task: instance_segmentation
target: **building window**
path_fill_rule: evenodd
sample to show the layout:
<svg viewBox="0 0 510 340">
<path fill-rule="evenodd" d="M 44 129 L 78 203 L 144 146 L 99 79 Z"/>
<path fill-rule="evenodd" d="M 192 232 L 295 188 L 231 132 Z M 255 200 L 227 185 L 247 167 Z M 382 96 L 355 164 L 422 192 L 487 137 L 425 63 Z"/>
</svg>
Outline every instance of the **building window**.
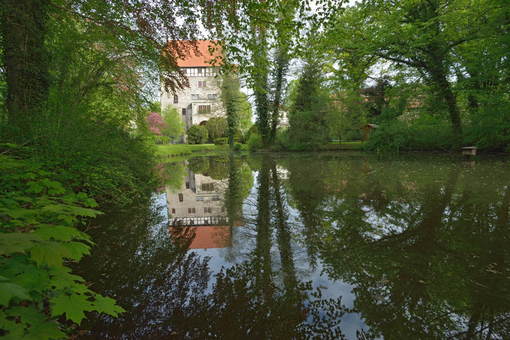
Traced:
<svg viewBox="0 0 510 340">
<path fill-rule="evenodd" d="M 208 99 L 211 100 L 216 100 L 217 98 L 217 94 L 208 94 Z"/>
<path fill-rule="evenodd" d="M 202 196 L 197 196 L 196 199 L 196 201 L 204 201 L 204 197 Z"/>
<path fill-rule="evenodd" d="M 202 191 L 214 191 L 214 183 L 202 183 L 201 187 L 202 189 Z"/>
<path fill-rule="evenodd" d="M 205 88 L 206 86 L 206 81 L 199 81 L 198 83 L 198 87 L 201 88 Z"/>
<path fill-rule="evenodd" d="M 196 100 L 200 99 L 200 98 L 199 94 L 192 94 L 192 99 Z"/>
<path fill-rule="evenodd" d="M 186 68 L 182 68 L 183 73 L 186 74 L 187 74 L 187 69 Z"/>
<path fill-rule="evenodd" d="M 178 102 L 178 96 L 176 95 L 174 95 L 174 104 L 177 104 Z"/>
<path fill-rule="evenodd" d="M 192 218 L 190 221 L 190 225 L 194 225 L 194 221 Z"/>
<path fill-rule="evenodd" d="M 199 114 L 203 114 L 210 113 L 211 111 L 211 106 L 209 105 L 199 105 L 198 108 L 198 112 Z"/>
<path fill-rule="evenodd" d="M 186 182 L 186 189 L 189 189 L 190 187 L 190 183 L 188 182 Z"/>
<path fill-rule="evenodd" d="M 202 74 L 202 70 L 204 70 L 202 68 L 198 68 L 198 71 L 197 69 L 198 74 Z"/>
<path fill-rule="evenodd" d="M 172 214 L 175 214 L 176 211 L 175 208 L 172 208 Z"/>
<path fill-rule="evenodd" d="M 187 108 L 182 108 L 182 115 L 186 115 L 187 110 L 185 109 Z"/>
<path fill-rule="evenodd" d="M 204 208 L 204 213 L 211 213 L 211 211 L 212 211 L 210 207 L 209 208 L 205 207 Z"/>
<path fill-rule="evenodd" d="M 183 195 L 181 192 L 179 195 L 179 202 L 183 202 Z"/>
<path fill-rule="evenodd" d="M 195 208 L 192 208 L 192 213 L 196 213 L 196 212 Z"/>
</svg>

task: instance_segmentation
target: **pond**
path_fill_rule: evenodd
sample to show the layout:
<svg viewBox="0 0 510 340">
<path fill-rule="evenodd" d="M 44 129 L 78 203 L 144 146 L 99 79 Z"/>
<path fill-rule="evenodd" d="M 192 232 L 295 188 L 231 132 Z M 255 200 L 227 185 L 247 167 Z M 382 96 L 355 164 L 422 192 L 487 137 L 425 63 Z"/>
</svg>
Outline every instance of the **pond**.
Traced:
<svg viewBox="0 0 510 340">
<path fill-rule="evenodd" d="M 488 157 L 474 160 L 442 155 L 419 155 L 381 156 L 351 153 L 237 156 L 196 156 L 185 161 L 165 164 L 170 175 L 167 186 L 150 200 L 123 211 L 113 211 L 87 225 L 88 232 L 98 246 L 74 270 L 90 283 L 93 290 L 116 299 L 127 312 L 116 318 L 92 314 L 82 325 L 82 339 L 389 339 L 510 339 L 510 158 Z"/>
</svg>

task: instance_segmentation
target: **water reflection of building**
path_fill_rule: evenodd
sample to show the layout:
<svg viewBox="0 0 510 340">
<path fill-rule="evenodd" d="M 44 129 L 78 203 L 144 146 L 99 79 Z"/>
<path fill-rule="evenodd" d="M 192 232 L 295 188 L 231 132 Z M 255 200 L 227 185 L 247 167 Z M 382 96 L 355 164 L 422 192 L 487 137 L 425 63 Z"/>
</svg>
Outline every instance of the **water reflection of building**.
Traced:
<svg viewBox="0 0 510 340">
<path fill-rule="evenodd" d="M 192 249 L 224 248 L 231 245 L 229 221 L 226 210 L 224 206 L 224 202 L 226 183 L 201 174 L 196 174 L 187 169 L 188 174 L 180 190 L 173 192 L 167 187 L 167 204 L 169 220 L 169 226 L 175 225 L 194 226 L 195 237 L 190 247 Z"/>
</svg>

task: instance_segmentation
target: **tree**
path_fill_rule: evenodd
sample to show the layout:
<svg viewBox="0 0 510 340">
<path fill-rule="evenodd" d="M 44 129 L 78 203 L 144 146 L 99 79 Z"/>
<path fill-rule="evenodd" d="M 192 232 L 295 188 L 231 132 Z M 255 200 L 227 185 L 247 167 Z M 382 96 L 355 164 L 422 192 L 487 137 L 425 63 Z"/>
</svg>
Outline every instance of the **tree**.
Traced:
<svg viewBox="0 0 510 340">
<path fill-rule="evenodd" d="M 441 111 L 445 111 L 450 122 L 454 136 L 454 144 L 459 144 L 462 132 L 461 114 L 453 82 L 453 75 L 459 61 L 456 57 L 456 51 L 462 46 L 481 38 L 489 18 L 500 10 L 494 1 L 484 1 L 480 2 L 459 0 L 451 1 L 440 0 L 428 1 L 411 1 L 407 0 L 391 1 L 378 1 L 366 0 L 348 9 L 333 20 L 332 25 L 327 34 L 327 46 L 335 51 L 335 60 L 351 75 L 351 81 L 366 79 L 371 67 L 379 60 L 393 63 L 397 72 L 412 69 L 416 70 L 435 97 Z"/>
<path fill-rule="evenodd" d="M 163 111 L 162 115 L 163 119 L 166 123 L 167 127 L 163 129 L 163 134 L 169 137 L 173 141 L 179 136 L 181 136 L 185 134 L 184 128 L 186 124 L 182 120 L 181 116 L 176 108 L 169 106 Z"/>
<path fill-rule="evenodd" d="M 198 125 L 193 125 L 187 130 L 188 142 L 190 144 L 202 144 L 206 142 L 208 137 L 208 134 L 207 130 L 204 126 Z"/>
<path fill-rule="evenodd" d="M 223 105 L 227 115 L 227 135 L 229 140 L 229 144 L 232 149 L 234 148 L 234 137 L 240 126 L 241 116 L 242 114 L 246 118 L 251 112 L 246 112 L 246 104 L 250 105 L 246 101 L 246 96 L 240 92 L 239 85 L 239 80 L 236 74 L 232 73 L 227 73 L 223 75 L 222 88 L 222 97 Z"/>
<path fill-rule="evenodd" d="M 295 99 L 290 108 L 289 115 L 289 122 L 290 126 L 288 131 L 290 139 L 293 144 L 291 147 L 298 150 L 307 149 L 318 149 L 329 140 L 329 133 L 326 121 L 327 108 L 329 99 L 328 94 L 325 89 L 321 87 L 322 81 L 321 67 L 317 60 L 311 59 L 307 60 L 298 83 L 295 89 L 296 94 L 292 95 Z"/>
<path fill-rule="evenodd" d="M 227 119 L 218 117 L 213 117 L 206 122 L 205 127 L 208 133 L 208 135 L 209 141 L 213 142 L 216 139 L 224 136 L 228 129 L 227 123 L 228 117 Z"/>
</svg>

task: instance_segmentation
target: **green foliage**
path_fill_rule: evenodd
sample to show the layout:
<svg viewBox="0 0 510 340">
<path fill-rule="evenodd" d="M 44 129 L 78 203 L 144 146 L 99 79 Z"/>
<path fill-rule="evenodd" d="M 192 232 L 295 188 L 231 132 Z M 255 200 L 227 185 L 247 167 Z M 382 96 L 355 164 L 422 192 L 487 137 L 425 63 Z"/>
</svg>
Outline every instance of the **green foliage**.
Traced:
<svg viewBox="0 0 510 340">
<path fill-rule="evenodd" d="M 258 134 L 258 129 L 256 124 L 253 124 L 249 129 L 246 134 L 245 136 L 245 140 L 248 141 L 253 133 Z"/>
<path fill-rule="evenodd" d="M 467 1 L 462 0 L 422 2 L 401 0 L 393 2 L 363 1 L 336 13 L 331 19 L 326 30 L 323 49 L 329 56 L 329 70 L 333 76 L 330 83 L 337 88 L 362 95 L 364 100 L 362 114 L 366 116 L 368 122 L 381 123 L 408 113 L 407 120 L 417 119 L 420 115 L 439 116 L 449 123 L 454 140 L 438 141 L 430 137 L 431 146 L 425 147 L 422 143 L 427 139 L 420 134 L 431 126 L 428 118 L 407 123 L 412 130 L 409 135 L 412 140 L 415 129 L 418 134 L 416 141 L 390 136 L 385 137 L 384 142 L 394 138 L 402 140 L 380 145 L 381 150 L 393 144 L 396 150 L 405 145 L 410 148 L 429 149 L 442 148 L 445 144 L 459 149 L 460 144 L 479 145 L 485 149 L 504 150 L 508 145 L 508 122 L 502 113 L 509 102 L 509 87 L 508 38 L 509 28 L 507 19 L 510 12 L 510 7 L 500 5 L 499 1 Z M 384 128 L 377 132 L 379 136 L 386 131 L 394 130 Z M 437 137 L 447 133 L 442 131 L 430 135 Z M 416 126 L 421 122 L 425 123 L 421 129 Z M 398 129 L 397 124 L 389 123 Z"/>
<path fill-rule="evenodd" d="M 220 138 L 218 138 L 214 139 L 214 144 L 217 145 L 226 145 L 228 143 L 228 139 L 224 137 Z"/>
<path fill-rule="evenodd" d="M 208 133 L 207 129 L 203 126 L 199 125 L 193 125 L 187 130 L 188 142 L 190 144 L 203 144 L 206 142 L 208 137 Z"/>
<path fill-rule="evenodd" d="M 224 108 L 227 116 L 226 123 L 226 133 L 230 147 L 233 148 L 234 144 L 235 134 L 240 125 L 242 115 L 245 120 L 250 112 L 246 112 L 246 96 L 240 92 L 239 79 L 235 73 L 226 73 L 223 75 L 222 88 L 222 93 L 221 95 Z"/>
<path fill-rule="evenodd" d="M 290 150 L 292 145 L 290 140 L 288 131 L 289 130 L 281 128 L 277 130 L 276 136 L 276 140 L 274 145 L 274 149 L 278 151 Z"/>
<path fill-rule="evenodd" d="M 235 144 L 234 150 L 236 151 L 240 151 L 242 149 L 242 145 L 240 144 Z"/>
<path fill-rule="evenodd" d="M 241 129 L 237 130 L 234 136 L 234 142 L 239 143 L 244 143 L 244 137 L 241 130 L 239 130 Z"/>
<path fill-rule="evenodd" d="M 247 142 L 248 148 L 251 151 L 256 151 L 262 148 L 263 147 L 263 143 L 262 138 L 259 134 L 255 133 L 251 133 L 251 134 Z"/>
<path fill-rule="evenodd" d="M 290 143 L 291 141 L 290 149 L 295 151 L 321 149 L 329 140 L 329 132 L 326 123 L 326 116 L 328 111 L 329 97 L 325 89 L 321 87 L 322 81 L 321 67 L 316 60 L 310 59 L 305 65 L 299 83 L 295 88 L 296 94 L 294 95 L 295 101 L 291 103 L 289 115 L 289 122 L 290 126 L 288 130 Z"/>
<path fill-rule="evenodd" d="M 0 155 L 0 186 L 2 190 L 0 201 L 0 308 L 0 330 L 10 338 L 43 339 L 56 339 L 67 338 L 64 325 L 47 320 L 60 317 L 79 324 L 83 319 L 86 311 L 95 311 L 115 316 L 125 310 L 115 305 L 115 301 L 95 293 L 88 288 L 81 277 L 71 274 L 71 270 L 64 265 L 66 261 L 79 261 L 83 255 L 89 254 L 90 245 L 94 245 L 89 236 L 75 228 L 77 224 L 84 223 L 84 219 L 94 217 L 102 213 L 89 208 L 97 207 L 97 203 L 84 192 L 76 194 L 65 190 L 61 183 L 53 180 L 56 174 L 47 171 L 38 163 L 18 160 L 12 157 Z"/>
<path fill-rule="evenodd" d="M 449 123 L 437 116 L 428 116 L 424 115 L 416 119 L 409 122 L 398 120 L 385 122 L 379 126 L 377 130 L 371 132 L 368 142 L 365 144 L 365 148 L 371 150 L 389 151 L 410 150 L 446 150 L 452 147 L 453 143 L 453 136 L 448 124 Z"/>
<path fill-rule="evenodd" d="M 206 122 L 205 127 L 207 129 L 209 141 L 213 141 L 218 138 L 223 137 L 224 137 L 227 131 L 227 119 L 222 118 L 218 117 L 213 117 Z"/>
<path fill-rule="evenodd" d="M 162 117 L 167 125 L 167 128 L 163 129 L 162 133 L 167 136 L 174 140 L 179 136 L 181 136 L 185 134 L 184 128 L 186 124 L 182 120 L 181 115 L 176 108 L 168 105 L 162 113 Z"/>
</svg>

